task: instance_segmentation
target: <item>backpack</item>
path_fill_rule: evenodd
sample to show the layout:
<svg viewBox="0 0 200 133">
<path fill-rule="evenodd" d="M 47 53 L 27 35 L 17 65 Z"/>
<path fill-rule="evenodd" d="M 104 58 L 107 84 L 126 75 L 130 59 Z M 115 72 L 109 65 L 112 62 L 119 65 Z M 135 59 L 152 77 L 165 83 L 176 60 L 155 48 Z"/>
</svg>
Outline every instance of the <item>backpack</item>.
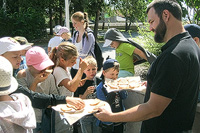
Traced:
<svg viewBox="0 0 200 133">
<path fill-rule="evenodd" d="M 127 98 L 127 91 L 124 90 L 120 91 L 113 91 L 109 93 L 107 91 L 105 87 L 103 87 L 102 90 L 105 96 L 106 96 L 106 100 L 109 104 L 111 107 L 112 112 L 118 112 L 123 111 L 125 110 L 122 100 Z"/>
<path fill-rule="evenodd" d="M 94 57 L 95 57 L 97 62 L 97 67 L 98 67 L 97 71 L 100 71 L 103 66 L 103 63 L 104 59 L 102 55 L 102 51 L 100 47 L 99 46 L 99 45 L 96 41 L 95 39 L 94 52 L 93 58 Z M 93 31 L 92 30 L 88 28 L 86 31 L 87 33 L 91 33 L 89 32 L 93 33 Z M 75 31 L 74 35 L 73 36 L 74 38 L 75 36 L 78 31 Z M 83 40 L 85 37 L 85 33 L 83 36 Z"/>
<path fill-rule="evenodd" d="M 156 56 L 152 53 L 146 50 L 141 46 L 132 40 L 131 39 L 127 39 L 127 40 L 129 43 L 143 52 L 144 52 L 145 56 L 146 54 L 147 60 L 150 64 L 152 64 L 152 63 L 156 58 Z M 144 62 L 146 62 L 146 60 L 142 58 L 138 55 L 137 54 L 133 54 L 133 59 L 135 60 L 134 65 L 140 64 Z"/>
<path fill-rule="evenodd" d="M 105 87 L 103 87 L 102 90 L 104 94 L 106 97 L 106 102 L 108 102 L 111 108 L 112 112 L 117 112 L 124 111 L 125 109 L 124 105 L 123 104 L 122 100 L 127 98 L 127 91 L 124 90 L 120 91 L 115 91 L 108 93 Z M 109 122 L 101 122 L 101 120 L 99 126 L 101 127 L 103 131 L 113 132 L 114 127 L 117 126 L 121 125 L 122 124 L 127 124 L 124 122 L 119 122 L 115 123 Z"/>
</svg>

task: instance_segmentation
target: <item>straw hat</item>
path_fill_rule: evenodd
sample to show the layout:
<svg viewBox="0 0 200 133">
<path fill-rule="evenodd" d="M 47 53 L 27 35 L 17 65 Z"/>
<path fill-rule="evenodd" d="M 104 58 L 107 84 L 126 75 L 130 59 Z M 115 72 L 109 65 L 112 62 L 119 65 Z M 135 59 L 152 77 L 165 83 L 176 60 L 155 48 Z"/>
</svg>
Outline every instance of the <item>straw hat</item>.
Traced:
<svg viewBox="0 0 200 133">
<path fill-rule="evenodd" d="M 13 68 L 11 64 L 7 59 L 2 56 L 0 56 L 0 65 L 1 63 L 0 68 L 0 96 L 3 95 L 7 95 L 15 91 L 18 87 L 18 83 L 14 77 L 12 76 L 13 72 Z"/>
</svg>

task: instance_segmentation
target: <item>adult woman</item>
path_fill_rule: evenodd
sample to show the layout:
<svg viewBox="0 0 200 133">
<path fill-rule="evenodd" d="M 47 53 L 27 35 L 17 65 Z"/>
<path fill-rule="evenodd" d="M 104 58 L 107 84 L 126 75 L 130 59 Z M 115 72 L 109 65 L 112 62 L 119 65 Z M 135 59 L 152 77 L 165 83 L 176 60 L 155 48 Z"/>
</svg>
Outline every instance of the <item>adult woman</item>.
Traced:
<svg viewBox="0 0 200 133">
<path fill-rule="evenodd" d="M 76 69 L 80 68 L 79 67 L 80 56 L 82 58 L 84 58 L 89 55 L 93 55 L 94 57 L 94 50 L 95 40 L 94 36 L 92 32 L 90 32 L 91 30 L 88 26 L 88 15 L 85 11 L 84 13 L 79 11 L 77 12 L 75 12 L 71 17 L 72 22 L 75 29 L 76 30 L 73 36 L 72 43 L 74 43 L 77 48 L 77 49 L 79 53 L 79 57 L 76 64 L 73 68 Z"/>
</svg>

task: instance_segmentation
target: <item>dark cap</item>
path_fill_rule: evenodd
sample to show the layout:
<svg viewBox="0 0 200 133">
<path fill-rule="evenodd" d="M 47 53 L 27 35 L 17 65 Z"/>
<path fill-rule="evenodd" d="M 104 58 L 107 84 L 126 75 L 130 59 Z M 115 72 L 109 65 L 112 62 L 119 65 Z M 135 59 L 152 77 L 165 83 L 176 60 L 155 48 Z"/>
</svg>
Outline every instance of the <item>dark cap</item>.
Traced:
<svg viewBox="0 0 200 133">
<path fill-rule="evenodd" d="M 18 41 L 21 45 L 33 45 L 33 43 L 29 43 L 25 37 L 19 36 L 15 36 L 14 39 Z"/>
<path fill-rule="evenodd" d="M 103 65 L 103 70 L 104 70 L 114 67 L 114 63 L 117 62 L 118 64 L 118 61 L 114 59 L 109 59 L 105 61 Z"/>
<path fill-rule="evenodd" d="M 195 24 L 188 24 L 184 26 L 185 30 L 187 30 L 192 37 L 192 38 L 196 37 L 200 38 L 200 26 L 199 26 Z"/>
</svg>

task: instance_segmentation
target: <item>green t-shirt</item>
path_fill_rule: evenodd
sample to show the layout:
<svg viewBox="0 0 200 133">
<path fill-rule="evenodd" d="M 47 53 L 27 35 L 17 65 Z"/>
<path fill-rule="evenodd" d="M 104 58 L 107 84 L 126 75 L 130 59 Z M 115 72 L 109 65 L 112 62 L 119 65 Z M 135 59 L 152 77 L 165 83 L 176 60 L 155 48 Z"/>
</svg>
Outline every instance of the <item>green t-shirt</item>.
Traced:
<svg viewBox="0 0 200 133">
<path fill-rule="evenodd" d="M 125 70 L 130 72 L 134 74 L 134 70 L 133 57 L 133 51 L 134 51 L 136 47 L 135 47 L 132 45 L 128 43 L 121 43 L 117 49 L 116 50 L 116 60 L 119 62 L 120 66 L 120 70 Z"/>
</svg>

